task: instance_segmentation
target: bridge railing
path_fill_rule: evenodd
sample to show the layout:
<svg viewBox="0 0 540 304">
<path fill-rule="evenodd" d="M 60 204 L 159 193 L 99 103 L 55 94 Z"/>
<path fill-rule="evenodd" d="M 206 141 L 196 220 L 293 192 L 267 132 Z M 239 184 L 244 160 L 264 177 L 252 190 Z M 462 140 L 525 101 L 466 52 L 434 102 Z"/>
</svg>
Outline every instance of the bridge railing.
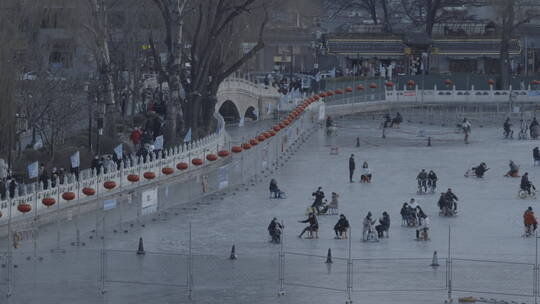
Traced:
<svg viewBox="0 0 540 304">
<path fill-rule="evenodd" d="M 453 102 L 454 103 L 483 102 L 487 103 L 522 102 L 536 102 L 540 101 L 540 91 L 534 90 L 447 90 L 421 90 L 417 89 L 404 90 L 386 89 L 385 101 L 398 102 L 418 102 L 441 103 Z"/>
<path fill-rule="evenodd" d="M 257 84 L 247 80 L 240 78 L 228 77 L 230 78 L 225 79 L 220 86 L 220 90 L 242 90 L 250 94 L 268 97 L 279 97 L 280 95 L 276 88 L 262 84 Z"/>
<path fill-rule="evenodd" d="M 101 194 L 112 194 L 124 191 L 131 188 L 140 187 L 166 178 L 180 175 L 210 164 L 206 159 L 207 154 L 217 154 L 220 149 L 229 149 L 229 144 L 228 136 L 224 130 L 223 123 L 218 121 L 219 131 L 199 140 L 154 153 L 148 153 L 145 163 L 143 156 L 137 157 L 126 160 L 118 165 L 114 163 L 110 167 L 104 168 L 101 175 L 92 169 L 87 169 L 80 172 L 78 182 L 75 175 L 71 174 L 67 176 L 64 183 L 44 190 L 41 182 L 28 185 L 20 185 L 21 189 L 17 189 L 13 198 L 8 195 L 5 200 L 0 201 L 1 222 L 6 222 L 10 211 L 9 203 L 11 202 L 11 213 L 13 218 L 25 215 L 17 210 L 17 207 L 22 204 L 27 204 L 31 206 L 31 212 L 27 212 L 33 215 L 53 211 L 59 206 L 65 206 L 74 203 L 64 199 L 63 194 L 67 192 L 75 193 L 72 201 L 79 203 L 93 200 Z M 42 202 L 44 198 L 53 198 L 56 203 L 54 207 L 47 208 Z M 180 171 L 176 170 L 176 165 L 182 162 L 188 163 L 188 169 Z M 136 182 L 128 182 L 127 177 L 131 174 L 137 175 L 140 179 Z M 91 188 L 95 191 L 95 195 L 87 195 L 83 193 L 83 188 Z M 106 189 L 104 185 L 106 181 L 114 182 L 116 186 L 112 189 Z M 199 158 L 204 162 L 199 167 L 192 164 L 194 158 Z M 174 173 L 167 175 L 161 170 L 166 167 L 172 168 Z M 145 172 L 148 177 L 155 176 L 152 178 L 144 178 Z"/>
</svg>

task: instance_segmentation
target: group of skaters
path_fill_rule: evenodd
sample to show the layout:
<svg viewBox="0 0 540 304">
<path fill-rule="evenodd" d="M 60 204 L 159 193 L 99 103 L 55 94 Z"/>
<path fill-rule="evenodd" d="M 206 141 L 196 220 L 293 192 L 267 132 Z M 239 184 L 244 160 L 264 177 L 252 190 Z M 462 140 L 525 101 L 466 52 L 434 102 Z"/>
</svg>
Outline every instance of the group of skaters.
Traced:
<svg viewBox="0 0 540 304">
<path fill-rule="evenodd" d="M 528 139 L 530 135 L 530 139 L 538 139 L 540 135 L 540 125 L 535 116 L 529 124 L 529 120 L 520 119 L 520 129 L 518 137 L 520 139 Z M 504 136 L 507 139 L 512 139 L 514 134 L 512 127 L 513 125 L 510 118 L 508 116 L 503 124 Z"/>
</svg>

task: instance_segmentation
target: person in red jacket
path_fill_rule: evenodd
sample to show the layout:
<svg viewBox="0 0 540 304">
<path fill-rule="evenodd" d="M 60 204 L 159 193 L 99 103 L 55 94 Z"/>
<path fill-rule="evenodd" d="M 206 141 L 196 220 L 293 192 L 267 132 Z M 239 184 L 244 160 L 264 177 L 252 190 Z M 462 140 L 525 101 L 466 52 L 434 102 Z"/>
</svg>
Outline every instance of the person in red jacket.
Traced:
<svg viewBox="0 0 540 304">
<path fill-rule="evenodd" d="M 130 138 L 135 146 L 138 146 L 141 140 L 142 134 L 142 133 L 138 127 L 136 127 L 132 132 Z"/>
<path fill-rule="evenodd" d="M 535 233 L 535 232 L 537 228 L 537 220 L 532 209 L 532 207 L 527 207 L 529 208 L 525 211 L 523 216 L 524 220 L 524 224 L 526 228 L 526 235 L 529 236 Z"/>
</svg>

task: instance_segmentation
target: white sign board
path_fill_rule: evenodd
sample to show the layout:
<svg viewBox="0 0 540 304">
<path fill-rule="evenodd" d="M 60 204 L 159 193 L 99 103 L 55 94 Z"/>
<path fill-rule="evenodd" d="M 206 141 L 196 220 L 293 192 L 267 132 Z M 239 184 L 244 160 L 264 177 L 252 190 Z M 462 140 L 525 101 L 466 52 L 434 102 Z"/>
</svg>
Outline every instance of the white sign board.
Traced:
<svg viewBox="0 0 540 304">
<path fill-rule="evenodd" d="M 148 190 L 142 192 L 141 202 L 142 214 L 144 215 L 153 213 L 157 211 L 158 203 L 158 195 L 157 188 L 152 189 Z"/>
</svg>

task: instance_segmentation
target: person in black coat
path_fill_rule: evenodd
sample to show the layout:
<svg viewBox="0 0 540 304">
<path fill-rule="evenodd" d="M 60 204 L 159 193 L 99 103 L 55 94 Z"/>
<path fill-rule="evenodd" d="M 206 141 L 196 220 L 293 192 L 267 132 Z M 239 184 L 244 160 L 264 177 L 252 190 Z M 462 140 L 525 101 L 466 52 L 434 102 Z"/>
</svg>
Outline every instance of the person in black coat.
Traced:
<svg viewBox="0 0 540 304">
<path fill-rule="evenodd" d="M 533 150 L 533 157 L 535 165 L 538 165 L 540 161 L 540 151 L 539 147 L 535 147 Z"/>
<path fill-rule="evenodd" d="M 314 213 L 310 213 L 307 219 L 303 221 L 298 221 L 301 223 L 309 223 L 309 225 L 303 229 L 299 236 L 297 237 L 301 238 L 306 231 L 310 231 L 311 233 L 316 232 L 317 232 L 319 227 L 317 218 L 316 217 Z"/>
<path fill-rule="evenodd" d="M 380 238 L 384 237 L 384 232 L 389 230 L 390 224 L 390 219 L 389 215 L 386 211 L 382 213 L 382 218 L 379 219 L 379 225 L 378 225 L 374 228 L 376 229 L 378 233 L 378 237 Z"/>
<path fill-rule="evenodd" d="M 7 183 L 6 178 L 2 178 L 0 181 L 0 198 L 1 200 L 5 200 L 6 199 L 7 189 Z"/>
<path fill-rule="evenodd" d="M 448 188 L 447 192 L 445 193 L 444 198 L 447 204 L 449 204 L 451 208 L 452 206 L 454 211 L 457 211 L 457 205 L 458 197 L 452 192 L 451 188 Z"/>
<path fill-rule="evenodd" d="M 341 214 L 339 219 L 337 223 L 335 224 L 334 229 L 336 237 L 334 238 L 339 239 L 343 237 L 345 232 L 349 229 L 350 225 L 346 217 L 342 214 Z"/>
<path fill-rule="evenodd" d="M 436 185 L 438 178 L 436 174 L 433 170 L 430 170 L 427 177 L 428 181 L 428 186 L 434 190 L 436 189 Z"/>
<path fill-rule="evenodd" d="M 316 191 L 311 195 L 315 197 L 315 199 L 311 207 L 316 209 L 318 215 L 320 212 L 320 207 L 323 203 L 323 200 L 325 196 L 324 192 L 322 191 L 322 187 L 318 187 L 317 191 Z"/>
<path fill-rule="evenodd" d="M 349 175 L 350 181 L 352 184 L 353 180 L 353 176 L 355 168 L 355 165 L 354 154 L 351 154 L 350 158 L 349 159 Z"/>
<path fill-rule="evenodd" d="M 280 243 L 280 238 L 283 227 L 278 221 L 277 218 L 274 217 L 268 227 L 269 228 L 267 228 L 272 239 L 272 242 L 276 243 Z"/>
<path fill-rule="evenodd" d="M 13 199 L 16 193 L 17 187 L 17 183 L 15 179 L 14 178 L 10 180 L 9 187 L 9 197 Z"/>
<path fill-rule="evenodd" d="M 528 172 L 526 172 L 522 177 L 521 179 L 520 188 L 525 191 L 527 191 L 530 196 L 531 193 L 531 188 L 535 189 L 536 190 L 533 184 L 529 181 L 528 176 Z"/>
</svg>

